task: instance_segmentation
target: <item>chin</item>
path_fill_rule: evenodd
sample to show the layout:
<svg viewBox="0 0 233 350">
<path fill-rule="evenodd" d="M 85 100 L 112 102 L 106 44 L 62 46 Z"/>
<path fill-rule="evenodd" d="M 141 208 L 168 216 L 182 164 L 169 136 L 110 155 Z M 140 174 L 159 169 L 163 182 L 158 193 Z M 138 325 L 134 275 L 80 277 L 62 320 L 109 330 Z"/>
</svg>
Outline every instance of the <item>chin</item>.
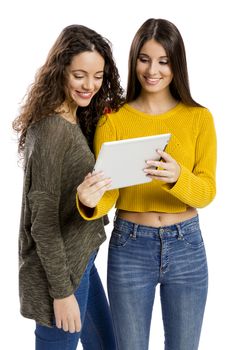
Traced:
<svg viewBox="0 0 233 350">
<path fill-rule="evenodd" d="M 91 99 L 84 101 L 83 100 L 79 101 L 81 100 L 77 101 L 76 100 L 77 105 L 81 107 L 86 107 L 91 103 Z"/>
<path fill-rule="evenodd" d="M 85 102 L 79 105 L 82 107 L 86 107 L 90 105 L 91 101 L 90 99 L 88 102 Z"/>
</svg>

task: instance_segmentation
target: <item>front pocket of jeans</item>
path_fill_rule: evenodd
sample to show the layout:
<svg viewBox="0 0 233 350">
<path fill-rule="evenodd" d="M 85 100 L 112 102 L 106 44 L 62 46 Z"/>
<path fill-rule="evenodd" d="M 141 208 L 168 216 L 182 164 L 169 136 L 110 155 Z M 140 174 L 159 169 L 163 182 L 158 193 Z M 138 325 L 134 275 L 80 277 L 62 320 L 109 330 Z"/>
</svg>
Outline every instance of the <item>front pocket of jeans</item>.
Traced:
<svg viewBox="0 0 233 350">
<path fill-rule="evenodd" d="M 114 229 L 111 236 L 109 244 L 109 246 L 114 247 L 123 247 L 125 246 L 127 242 L 130 237 L 130 233 L 127 233 L 119 231 L 116 229 Z"/>
<path fill-rule="evenodd" d="M 198 229 L 194 231 L 187 234 L 183 236 L 185 244 L 189 247 L 197 249 L 198 248 L 202 247 L 204 244 L 203 237 L 202 239 L 201 231 Z"/>
</svg>

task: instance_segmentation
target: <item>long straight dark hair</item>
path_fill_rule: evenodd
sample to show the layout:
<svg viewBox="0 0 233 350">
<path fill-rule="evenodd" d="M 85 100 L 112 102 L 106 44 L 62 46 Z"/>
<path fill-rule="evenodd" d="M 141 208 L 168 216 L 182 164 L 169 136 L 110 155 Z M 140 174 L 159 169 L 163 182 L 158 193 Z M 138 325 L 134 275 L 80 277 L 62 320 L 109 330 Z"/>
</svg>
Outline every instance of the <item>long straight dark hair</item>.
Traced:
<svg viewBox="0 0 233 350">
<path fill-rule="evenodd" d="M 183 40 L 179 31 L 175 25 L 167 20 L 163 19 L 155 19 L 151 18 L 144 22 L 135 35 L 130 48 L 128 67 L 128 82 L 127 87 L 126 102 L 130 102 L 136 99 L 139 95 L 141 90 L 141 86 L 136 74 L 136 67 L 138 56 L 143 45 L 149 40 L 153 39 L 163 46 L 169 59 L 172 71 L 174 76 L 170 86 L 170 92 L 175 99 L 182 102 L 187 105 L 192 106 L 202 106 L 195 101 L 194 101 L 191 95 L 189 84 L 186 56 L 184 44 Z"/>
</svg>

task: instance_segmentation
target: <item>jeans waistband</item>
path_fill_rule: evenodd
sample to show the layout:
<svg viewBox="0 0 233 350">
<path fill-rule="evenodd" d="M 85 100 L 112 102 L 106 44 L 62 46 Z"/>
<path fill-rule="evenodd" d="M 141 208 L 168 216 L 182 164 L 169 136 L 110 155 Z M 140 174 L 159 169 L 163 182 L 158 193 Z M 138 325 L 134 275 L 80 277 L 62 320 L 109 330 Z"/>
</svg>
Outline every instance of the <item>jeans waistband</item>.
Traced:
<svg viewBox="0 0 233 350">
<path fill-rule="evenodd" d="M 150 237 L 163 235 L 163 237 L 173 237 L 182 236 L 195 230 L 199 229 L 199 218 L 197 214 L 196 216 L 190 219 L 181 222 L 176 224 L 166 226 L 156 227 L 149 226 L 137 224 L 126 220 L 116 216 L 114 223 L 114 227 L 121 231 L 135 233 Z"/>
</svg>

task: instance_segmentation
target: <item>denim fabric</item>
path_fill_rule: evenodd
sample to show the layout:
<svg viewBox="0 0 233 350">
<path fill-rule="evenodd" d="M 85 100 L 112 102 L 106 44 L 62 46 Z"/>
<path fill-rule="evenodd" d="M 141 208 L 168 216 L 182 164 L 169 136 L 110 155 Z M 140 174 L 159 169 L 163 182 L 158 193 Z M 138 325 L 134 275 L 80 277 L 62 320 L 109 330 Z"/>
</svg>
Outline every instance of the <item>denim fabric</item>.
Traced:
<svg viewBox="0 0 233 350">
<path fill-rule="evenodd" d="M 82 278 L 80 285 L 75 294 L 79 304 L 81 315 L 82 327 L 81 332 L 71 333 L 63 331 L 55 326 L 52 328 L 36 324 L 36 328 L 35 332 L 36 338 L 36 350 L 76 350 L 80 338 L 84 350 L 115 350 L 116 348 L 111 319 L 108 303 L 105 295 L 103 287 L 96 268 L 94 264 L 94 260 L 96 253 L 90 259 L 88 265 Z"/>
<path fill-rule="evenodd" d="M 205 250 L 197 215 L 196 217 L 174 225 L 157 228 L 135 224 L 122 219 L 116 218 L 109 246 L 108 269 L 108 291 L 118 349 L 123 350 L 147 350 L 148 348 L 151 319 L 156 287 L 159 283 L 165 338 L 165 350 L 197 350 L 198 346 L 207 294 L 208 282 L 208 274 Z"/>
</svg>

